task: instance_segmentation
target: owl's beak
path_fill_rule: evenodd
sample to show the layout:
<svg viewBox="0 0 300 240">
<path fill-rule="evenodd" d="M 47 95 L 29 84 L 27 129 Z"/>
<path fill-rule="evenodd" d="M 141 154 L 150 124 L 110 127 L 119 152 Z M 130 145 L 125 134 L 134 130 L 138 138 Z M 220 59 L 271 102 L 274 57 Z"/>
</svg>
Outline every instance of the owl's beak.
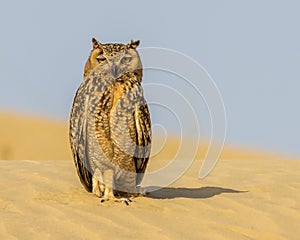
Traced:
<svg viewBox="0 0 300 240">
<path fill-rule="evenodd" d="M 112 73 L 114 77 L 117 77 L 118 73 L 118 69 L 116 65 L 114 63 L 112 66 Z"/>
</svg>

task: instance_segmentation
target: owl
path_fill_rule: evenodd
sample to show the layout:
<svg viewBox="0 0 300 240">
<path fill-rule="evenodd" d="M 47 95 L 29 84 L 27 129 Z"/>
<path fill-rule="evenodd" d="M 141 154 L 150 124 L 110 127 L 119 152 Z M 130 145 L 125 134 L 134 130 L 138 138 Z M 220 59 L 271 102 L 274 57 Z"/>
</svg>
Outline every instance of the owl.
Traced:
<svg viewBox="0 0 300 240">
<path fill-rule="evenodd" d="M 76 93 L 73 103 L 70 119 L 70 129 L 69 134 L 72 153 L 79 179 L 87 191 L 92 192 L 101 198 L 101 202 L 112 200 L 116 202 L 124 202 L 128 204 L 132 197 L 140 195 L 144 193 L 140 186 L 148 163 L 151 147 L 151 123 L 149 110 L 143 95 L 143 90 L 141 85 L 143 72 L 141 60 L 136 49 L 140 41 L 132 41 L 127 44 L 102 44 L 93 37 L 92 42 L 93 48 L 85 65 L 83 80 Z"/>
</svg>

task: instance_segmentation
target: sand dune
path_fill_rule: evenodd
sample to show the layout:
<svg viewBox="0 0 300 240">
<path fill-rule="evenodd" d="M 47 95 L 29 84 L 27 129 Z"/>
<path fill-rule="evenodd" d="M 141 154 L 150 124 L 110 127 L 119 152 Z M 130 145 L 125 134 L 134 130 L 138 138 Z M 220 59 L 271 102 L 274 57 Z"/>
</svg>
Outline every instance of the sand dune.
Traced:
<svg viewBox="0 0 300 240">
<path fill-rule="evenodd" d="M 0 159 L 11 160 L 21 160 L 25 159 L 36 160 L 44 160 L 71 159 L 71 155 L 68 138 L 68 125 L 66 122 L 57 120 L 50 120 L 45 118 L 12 113 L 0 113 Z"/>
<path fill-rule="evenodd" d="M 298 239 L 300 234 L 298 225 L 300 220 L 300 197 L 299 193 L 300 183 L 299 175 L 300 161 L 265 161 L 261 159 L 240 161 L 226 160 L 220 161 L 210 176 L 202 180 L 197 179 L 197 175 L 200 161 L 195 161 L 189 171 L 176 182 L 144 197 L 137 198 L 128 206 L 118 203 L 100 203 L 99 199 L 85 191 L 80 184 L 71 161 L 0 161 L 1 176 L 0 187 L 0 239 L 139 239 L 273 239 Z M 156 162 L 151 162 L 150 170 L 155 167 Z"/>
<path fill-rule="evenodd" d="M 226 147 L 218 163 L 209 176 L 204 179 L 198 179 L 198 174 L 206 148 L 205 142 L 201 146 L 190 169 L 176 181 L 144 197 L 137 198 L 128 207 L 124 204 L 111 202 L 101 203 L 98 198 L 84 190 L 77 177 L 70 154 L 67 136 L 67 124 L 62 122 L 52 122 L 42 119 L 3 114 L 0 118 L 0 158 L 9 160 L 0 160 L 0 239 L 145 239 L 290 239 L 299 239 L 300 233 L 299 225 L 300 219 L 300 160 L 282 160 L 281 156 L 243 150 L 232 147 Z M 167 164 L 176 151 L 176 139 L 171 139 L 160 153 L 152 158 L 147 171 L 152 172 Z M 149 191 L 154 188 L 145 180 L 144 185 Z M 12 160 L 14 159 L 31 159 L 29 160 Z"/>
</svg>

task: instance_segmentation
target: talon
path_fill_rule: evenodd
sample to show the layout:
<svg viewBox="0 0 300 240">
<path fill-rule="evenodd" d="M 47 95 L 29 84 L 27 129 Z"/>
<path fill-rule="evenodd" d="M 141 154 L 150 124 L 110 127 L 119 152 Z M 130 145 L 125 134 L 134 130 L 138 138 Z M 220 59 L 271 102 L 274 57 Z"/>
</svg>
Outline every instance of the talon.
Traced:
<svg viewBox="0 0 300 240">
<path fill-rule="evenodd" d="M 109 200 L 113 200 L 115 202 L 121 203 L 121 202 L 126 204 L 128 207 L 129 203 L 133 202 L 134 201 L 128 198 L 102 198 L 100 201 L 100 203 L 103 203 L 109 201 Z"/>
<path fill-rule="evenodd" d="M 130 199 L 128 198 L 119 198 L 121 199 L 116 199 L 116 202 L 122 202 L 126 204 L 128 206 L 130 202 L 134 202 Z"/>
</svg>

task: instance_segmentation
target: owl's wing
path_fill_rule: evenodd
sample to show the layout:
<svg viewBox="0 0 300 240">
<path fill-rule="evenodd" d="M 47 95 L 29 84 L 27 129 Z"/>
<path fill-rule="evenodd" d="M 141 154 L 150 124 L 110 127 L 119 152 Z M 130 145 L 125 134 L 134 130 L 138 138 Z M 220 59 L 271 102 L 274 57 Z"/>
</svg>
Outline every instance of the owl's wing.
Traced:
<svg viewBox="0 0 300 240">
<path fill-rule="evenodd" d="M 137 106 L 133 114 L 134 123 L 130 129 L 132 136 L 135 136 L 136 147 L 134 156 L 133 160 L 135 165 L 137 175 L 136 182 L 138 186 L 141 183 L 147 166 L 150 154 L 151 148 L 151 123 L 149 110 L 145 100 L 142 99 L 141 103 Z"/>
<path fill-rule="evenodd" d="M 86 82 L 83 82 L 78 89 L 75 96 L 72 108 L 70 120 L 70 125 L 69 136 L 71 148 L 76 169 L 81 182 L 87 191 L 92 192 L 92 176 L 90 163 L 89 158 L 89 154 L 86 153 L 87 150 L 86 147 L 88 139 L 87 124 L 87 118 L 86 114 L 88 106 L 87 107 L 86 92 Z"/>
<path fill-rule="evenodd" d="M 73 104 L 70 120 L 70 142 L 76 169 L 81 182 L 87 191 L 92 192 L 92 179 L 97 163 L 93 161 L 103 161 L 111 156 L 112 148 L 112 143 L 108 142 L 107 141 L 109 133 L 109 121 L 107 112 L 110 108 L 111 104 L 111 90 L 110 86 L 113 78 L 106 81 L 102 81 L 101 74 L 97 74 L 97 68 L 94 73 L 93 71 L 81 84 L 76 93 Z M 101 138 L 97 140 L 98 136 Z"/>
</svg>

